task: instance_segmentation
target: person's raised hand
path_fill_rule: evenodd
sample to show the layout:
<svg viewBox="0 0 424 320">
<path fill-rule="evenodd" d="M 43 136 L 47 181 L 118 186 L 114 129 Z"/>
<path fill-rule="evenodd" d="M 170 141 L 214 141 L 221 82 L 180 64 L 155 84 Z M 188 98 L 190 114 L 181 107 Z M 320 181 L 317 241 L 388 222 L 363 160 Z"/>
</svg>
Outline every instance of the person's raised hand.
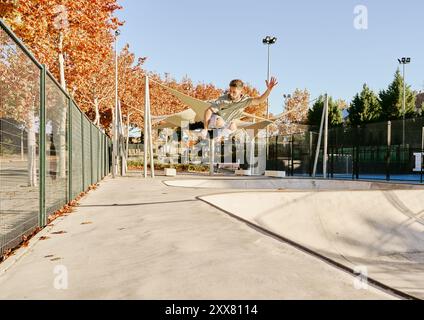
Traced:
<svg viewBox="0 0 424 320">
<path fill-rule="evenodd" d="M 268 89 L 268 90 L 272 90 L 278 83 L 276 78 L 275 77 L 271 77 L 270 81 L 266 80 L 266 85 Z"/>
</svg>

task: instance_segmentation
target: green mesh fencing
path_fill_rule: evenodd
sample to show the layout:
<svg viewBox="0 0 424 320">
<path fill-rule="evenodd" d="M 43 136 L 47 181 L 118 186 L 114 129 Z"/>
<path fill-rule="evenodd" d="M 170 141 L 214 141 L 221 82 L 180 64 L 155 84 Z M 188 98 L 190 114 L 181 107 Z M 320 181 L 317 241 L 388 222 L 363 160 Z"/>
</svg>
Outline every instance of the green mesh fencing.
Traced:
<svg viewBox="0 0 424 320">
<path fill-rule="evenodd" d="M 112 159 L 112 144 L 111 139 L 107 139 L 107 143 L 106 158 L 106 173 L 109 174 L 111 173 Z"/>
<path fill-rule="evenodd" d="M 84 190 L 87 190 L 90 185 L 91 185 L 92 181 L 91 166 L 92 168 L 91 161 L 91 124 L 87 118 L 83 117 L 83 152 L 84 162 L 83 160 L 84 166 L 84 171 L 83 169 L 84 177 Z"/>
<path fill-rule="evenodd" d="M 101 168 L 101 154 L 102 150 L 101 145 L 101 133 L 96 127 L 96 131 L 97 149 L 96 161 L 97 163 L 97 178 L 96 182 L 101 180 L 102 179 Z"/>
<path fill-rule="evenodd" d="M 104 177 L 104 153 L 105 151 L 104 146 L 104 142 L 103 133 L 101 132 L 99 132 L 99 141 L 100 145 L 99 160 L 99 173 L 100 179 L 103 179 Z"/>
<path fill-rule="evenodd" d="M 424 117 L 411 119 L 401 120 L 373 123 L 355 127 L 344 127 L 330 128 L 328 134 L 328 154 L 327 171 L 328 177 L 336 178 L 398 180 L 416 182 L 423 182 L 423 139 Z M 318 140 L 318 130 L 285 136 L 271 137 L 269 141 L 269 151 L 267 159 L 267 169 L 285 171 L 290 175 L 299 175 L 308 176 L 312 174 Z M 316 172 L 318 176 L 323 176 L 323 142 L 321 142 Z"/>
<path fill-rule="evenodd" d="M 106 175 L 106 143 L 105 136 L 106 135 L 102 134 L 102 150 L 101 154 L 102 158 L 102 177 L 103 179 Z"/>
<path fill-rule="evenodd" d="M 68 159 L 67 122 L 67 115 L 69 100 L 52 78 L 48 75 L 46 79 L 46 102 L 45 106 L 46 130 L 46 155 L 45 160 L 46 166 L 45 193 L 46 213 L 49 215 L 60 209 L 63 205 L 67 203 L 68 195 L 68 172 L 67 163 Z"/>
<path fill-rule="evenodd" d="M 94 128 L 96 144 L 96 155 L 95 153 L 96 161 L 96 181 L 99 181 L 101 178 L 101 172 L 100 174 L 101 167 L 100 165 L 101 161 L 101 157 L 100 152 L 101 154 L 100 136 L 100 132 Z"/>
<path fill-rule="evenodd" d="M 80 193 L 87 190 L 92 183 L 96 183 L 109 174 L 110 166 L 109 162 L 111 143 L 110 139 L 93 124 L 45 68 L 31 54 L 25 46 L 0 19 L 0 258 L 8 250 L 22 242 L 24 236 L 30 234 L 38 227 L 44 227 L 48 221 L 48 217 L 60 209 Z"/>
<path fill-rule="evenodd" d="M 91 184 L 94 184 L 97 180 L 97 144 L 98 144 L 96 136 L 96 131 L 94 125 L 90 124 L 90 128 L 91 132 L 90 131 L 91 137 Z"/>
<path fill-rule="evenodd" d="M 83 178 L 83 152 L 82 127 L 82 116 L 81 112 L 73 102 L 71 111 L 72 117 L 72 139 L 71 137 L 72 145 L 72 153 L 71 151 L 72 159 L 72 180 L 71 184 L 72 188 L 72 198 L 74 198 L 84 191 Z"/>
<path fill-rule="evenodd" d="M 40 103 L 40 79 L 41 69 L 3 28 L 0 28 L 0 256 L 8 249 L 18 244 L 24 236 L 38 226 L 39 220 L 39 125 Z"/>
<path fill-rule="evenodd" d="M 103 157 L 104 151 L 104 144 L 103 135 L 100 131 L 99 134 L 100 147 L 99 156 L 99 171 L 100 179 L 103 179 L 104 175 L 104 161 Z"/>
<path fill-rule="evenodd" d="M 270 137 L 269 140 L 267 162 L 267 170 L 278 171 L 286 171 L 286 173 L 292 175 L 296 174 L 305 175 L 311 174 L 313 163 L 313 155 L 314 145 L 316 148 L 316 135 L 312 132 L 306 132 L 285 136 L 278 136 Z"/>
</svg>

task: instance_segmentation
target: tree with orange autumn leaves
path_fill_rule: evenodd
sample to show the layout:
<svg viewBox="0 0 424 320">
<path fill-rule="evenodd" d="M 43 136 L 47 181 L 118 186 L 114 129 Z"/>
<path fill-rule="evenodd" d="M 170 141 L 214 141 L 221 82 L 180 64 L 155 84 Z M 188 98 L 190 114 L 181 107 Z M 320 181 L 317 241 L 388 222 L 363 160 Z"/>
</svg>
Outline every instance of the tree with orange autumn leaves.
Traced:
<svg viewBox="0 0 424 320">
<path fill-rule="evenodd" d="M 305 88 L 304 90 L 296 89 L 290 96 L 285 99 L 284 106 L 284 112 L 280 116 L 270 128 L 273 135 L 288 135 L 296 133 L 305 131 L 305 127 L 308 122 L 308 113 L 310 101 L 310 94 Z"/>
<path fill-rule="evenodd" d="M 97 125 L 101 125 L 108 133 L 110 129 L 114 104 L 115 86 L 114 61 L 114 31 L 124 24 L 114 16 L 114 12 L 122 8 L 116 0 L 20 0 L 0 3 L 0 16 L 23 41 L 30 49 L 38 60 L 43 63 L 75 100 L 79 106 Z M 127 44 L 118 55 L 119 98 L 124 116 L 130 115 L 131 125 L 143 127 L 144 91 L 144 77 L 146 72 L 143 68 L 144 58 L 136 58 Z M 219 97 L 224 91 L 211 84 L 194 84 L 187 76 L 178 82 L 167 74 L 163 77 L 153 73 L 147 73 L 153 80 L 150 85 L 152 115 L 167 115 L 184 110 L 188 107 L 153 81 L 159 82 L 202 100 L 210 100 Z M 257 107 L 245 111 L 261 116 L 265 116 L 266 104 Z M 257 90 L 248 85 L 244 93 L 256 98 L 259 94 Z"/>
</svg>

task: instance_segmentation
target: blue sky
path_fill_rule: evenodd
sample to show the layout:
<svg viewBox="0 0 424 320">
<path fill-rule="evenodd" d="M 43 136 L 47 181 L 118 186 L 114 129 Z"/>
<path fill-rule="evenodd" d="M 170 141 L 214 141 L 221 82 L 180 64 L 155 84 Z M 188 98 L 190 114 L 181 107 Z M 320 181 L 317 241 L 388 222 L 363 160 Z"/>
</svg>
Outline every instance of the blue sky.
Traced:
<svg viewBox="0 0 424 320">
<path fill-rule="evenodd" d="M 407 66 L 407 82 L 416 90 L 424 90 L 424 0 L 385 1 L 381 0 L 324 0 L 318 1 L 308 0 L 216 1 L 174 0 L 126 0 L 119 3 L 125 8 L 118 13 L 119 18 L 126 21 L 119 44 L 129 43 L 132 51 L 138 56 L 148 57 L 145 68 L 162 74 L 167 72 L 179 80 L 186 74 L 195 82 L 211 83 L 225 89 L 231 79 L 240 78 L 263 91 L 267 72 L 267 48 L 262 43 L 263 36 L 272 35 L 278 37 L 278 42 L 271 47 L 271 73 L 278 78 L 279 84 L 270 98 L 271 112 L 280 113 L 283 109 L 283 94 L 292 92 L 295 88 L 308 89 L 313 99 L 321 93 L 327 92 L 334 97 L 350 101 L 356 92 L 360 91 L 363 83 L 369 84 L 371 88 L 377 91 L 386 87 L 392 80 L 397 67 L 397 57 L 412 56 L 412 64 Z M 368 11 L 368 30 L 359 30 L 354 27 L 354 8 L 358 5 L 365 5 Z"/>
</svg>

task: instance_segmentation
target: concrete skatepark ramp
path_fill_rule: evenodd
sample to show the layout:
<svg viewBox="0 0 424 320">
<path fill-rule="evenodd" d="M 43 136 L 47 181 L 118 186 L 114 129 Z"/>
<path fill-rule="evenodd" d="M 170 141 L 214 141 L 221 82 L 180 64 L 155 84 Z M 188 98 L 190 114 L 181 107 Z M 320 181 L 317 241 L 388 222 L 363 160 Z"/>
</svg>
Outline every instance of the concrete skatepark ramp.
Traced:
<svg viewBox="0 0 424 320">
<path fill-rule="evenodd" d="M 418 187 L 414 190 L 367 190 L 377 188 L 373 183 L 352 183 L 345 181 L 336 185 L 337 190 L 344 184 L 345 189 L 357 189 L 353 191 L 269 191 L 257 192 L 249 191 L 210 195 L 198 197 L 202 200 L 238 218 L 308 249 L 339 264 L 366 274 L 371 278 L 387 286 L 421 299 L 424 299 L 424 189 Z M 172 185 L 188 186 L 188 185 L 216 187 L 230 186 L 234 188 L 246 186 L 261 189 L 272 184 L 276 186 L 288 185 L 283 179 L 270 182 L 266 180 L 251 180 L 227 181 L 223 180 L 209 181 L 173 181 Z M 306 180 L 295 186 L 311 186 L 312 182 Z M 290 182 L 294 186 L 295 179 Z M 391 184 L 385 184 L 388 189 Z M 331 182 L 327 181 L 327 188 Z"/>
<path fill-rule="evenodd" d="M 223 178 L 202 179 L 180 179 L 165 181 L 166 185 L 175 187 L 196 188 L 227 189 L 269 189 L 274 190 L 279 189 L 302 190 L 356 190 L 409 189 L 423 189 L 423 187 L 418 185 L 404 184 L 397 184 L 384 182 L 370 181 L 357 181 L 335 180 L 313 179 L 307 179 L 303 178 L 299 179 L 293 178 L 280 179 L 259 177 L 245 178 Z"/>
</svg>

